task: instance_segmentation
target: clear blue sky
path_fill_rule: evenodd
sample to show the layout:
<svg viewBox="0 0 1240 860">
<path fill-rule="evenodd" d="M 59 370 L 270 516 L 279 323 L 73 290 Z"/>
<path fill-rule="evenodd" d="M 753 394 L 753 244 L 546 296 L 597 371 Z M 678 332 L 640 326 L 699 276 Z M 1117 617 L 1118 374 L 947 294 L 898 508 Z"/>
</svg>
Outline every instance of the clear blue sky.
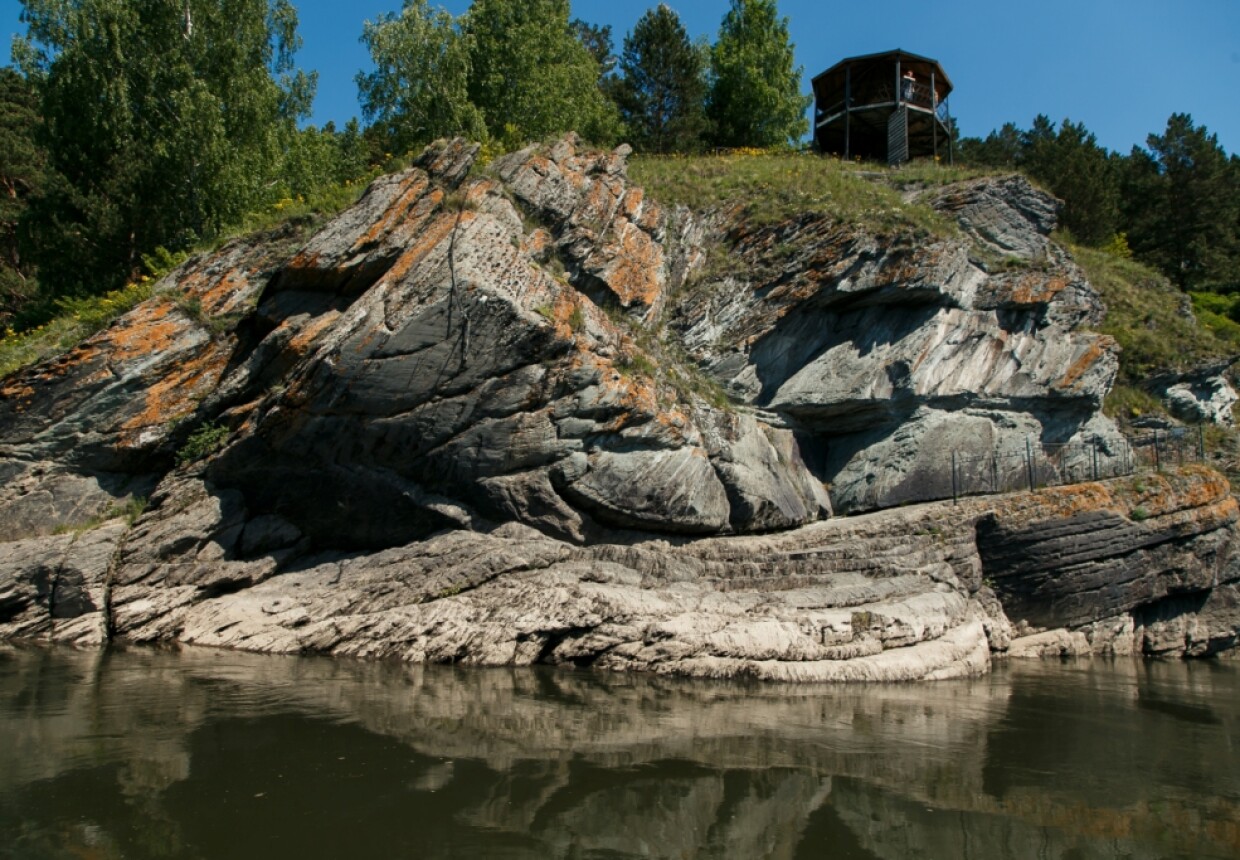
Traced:
<svg viewBox="0 0 1240 860">
<path fill-rule="evenodd" d="M 1010 120 L 1026 128 L 1037 113 L 1084 122 L 1106 147 L 1126 152 L 1163 128 L 1171 112 L 1187 112 L 1215 133 L 1228 153 L 1240 153 L 1240 0 L 892 0 L 844 3 L 833 0 L 779 0 L 780 13 L 788 17 L 807 93 L 810 77 L 846 56 L 899 48 L 939 59 L 957 89 L 950 103 L 965 135 L 982 135 Z M 292 0 L 299 9 L 304 46 L 299 56 L 300 66 L 320 72 L 314 122 L 343 122 L 358 112 L 353 77 L 369 60 L 358 40 L 363 20 L 400 8 L 399 0 Z M 591 22 L 611 25 L 618 51 L 624 36 L 653 0 L 573 0 L 573 15 Z M 728 0 L 679 0 L 671 3 L 693 36 L 715 37 Z M 6 36 L 21 31 L 18 0 L 0 0 L 0 31 Z M 441 4 L 455 15 L 465 11 L 469 0 L 446 0 Z"/>
</svg>

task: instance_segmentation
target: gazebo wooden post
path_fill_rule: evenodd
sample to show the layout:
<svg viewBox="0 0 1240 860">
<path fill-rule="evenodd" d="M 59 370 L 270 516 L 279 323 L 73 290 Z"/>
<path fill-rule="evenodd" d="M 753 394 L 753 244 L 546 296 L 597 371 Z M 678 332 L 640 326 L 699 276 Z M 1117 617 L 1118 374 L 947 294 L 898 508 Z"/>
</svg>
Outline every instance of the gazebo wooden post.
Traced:
<svg viewBox="0 0 1240 860">
<path fill-rule="evenodd" d="M 902 95 L 901 61 L 897 58 L 895 66 L 895 87 L 894 92 L 895 96 L 894 101 L 898 110 L 903 100 Z"/>
<path fill-rule="evenodd" d="M 937 129 L 939 121 L 937 111 L 937 94 L 935 73 L 932 69 L 930 77 L 931 84 L 930 85 L 932 114 L 931 120 L 933 140 L 933 150 L 934 162 L 938 164 L 938 156 Z"/>
<path fill-rule="evenodd" d="M 947 121 L 946 126 L 948 134 L 948 143 L 949 165 L 954 165 L 953 128 L 951 121 L 950 107 L 949 102 L 945 102 L 945 109 Z"/>
<path fill-rule="evenodd" d="M 845 145 L 844 160 L 848 162 L 851 158 L 850 135 L 851 105 L 851 65 L 845 69 L 845 98 L 844 102 L 845 118 Z"/>
</svg>

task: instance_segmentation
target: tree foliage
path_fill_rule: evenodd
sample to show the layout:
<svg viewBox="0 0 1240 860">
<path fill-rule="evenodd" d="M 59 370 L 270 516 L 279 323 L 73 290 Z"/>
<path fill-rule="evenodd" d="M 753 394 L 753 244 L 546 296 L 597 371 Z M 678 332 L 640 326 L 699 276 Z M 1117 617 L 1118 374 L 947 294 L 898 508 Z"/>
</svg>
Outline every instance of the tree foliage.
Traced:
<svg viewBox="0 0 1240 860">
<path fill-rule="evenodd" d="M 809 128 L 805 113 L 812 99 L 801 94 L 801 68 L 793 65 L 793 45 L 789 42 L 788 20 L 778 16 L 775 0 L 731 0 L 731 7 L 724 17 L 717 41 L 711 51 L 711 85 L 706 104 L 707 115 L 713 124 L 716 141 L 719 145 L 766 147 L 796 142 Z"/>
<path fill-rule="evenodd" d="M 481 112 L 469 99 L 472 39 L 445 10 L 429 8 L 427 0 L 406 0 L 399 15 L 388 13 L 364 24 L 361 41 L 367 46 L 376 69 L 356 76 L 364 118 L 377 124 L 390 152 L 403 152 L 442 136 L 482 137 L 485 133 Z"/>
<path fill-rule="evenodd" d="M 1057 127 L 1046 115 L 1037 115 L 1029 130 L 1021 130 L 1009 122 L 983 140 L 966 139 L 961 142 L 961 158 L 974 163 L 1022 170 L 1065 202 L 1060 221 L 1077 240 L 1089 245 L 1098 246 L 1110 240 L 1120 227 L 1119 220 L 1120 191 L 1117 165 L 1109 153 L 1097 143 L 1096 136 L 1082 124 L 1066 119 Z"/>
<path fill-rule="evenodd" d="M 1240 159 L 1229 157 L 1205 126 L 1196 126 L 1188 114 L 1172 114 L 1163 134 L 1150 134 L 1146 149 L 1135 146 L 1127 156 L 1106 152 L 1083 124 L 1064 120 L 1057 129 L 1046 116 L 1036 116 L 1030 129 L 1024 131 L 1009 123 L 981 140 L 974 138 L 960 141 L 961 158 L 972 163 L 1022 170 L 1064 201 L 1061 221 L 1079 241 L 1089 245 L 1129 249 L 1140 260 L 1159 269 L 1183 290 L 1240 291 Z"/>
<path fill-rule="evenodd" d="M 1214 136 L 1203 126 L 1195 126 L 1190 114 L 1172 114 L 1162 135 L 1149 134 L 1146 149 L 1134 148 L 1124 168 L 1124 207 L 1131 247 L 1138 257 L 1160 268 L 1184 290 L 1240 290 L 1240 160 L 1229 158 Z"/>
<path fill-rule="evenodd" d="M 661 153 L 691 151 L 700 147 L 706 127 L 704 108 L 706 59 L 704 51 L 693 45 L 677 14 L 664 3 L 647 11 L 624 41 L 624 48 L 619 62 L 621 77 L 616 88 L 616 98 L 631 141 L 642 150 Z"/>
<path fill-rule="evenodd" d="M 293 69 L 292 56 L 298 45 L 296 13 L 289 0 L 152 0 L 140 3 L 112 0 L 23 0 L 26 36 L 14 41 L 14 57 L 38 91 L 48 158 L 58 177 L 32 212 L 40 270 L 61 291 L 108 288 L 138 269 L 142 254 L 159 246 L 178 247 L 236 220 L 270 193 L 295 134 L 295 120 L 308 113 L 315 79 Z"/>
<path fill-rule="evenodd" d="M 28 82 L 12 69 L 4 68 L 0 70 L 0 328 L 6 324 L 35 291 L 31 268 L 25 258 L 25 249 L 22 234 L 23 223 L 32 197 L 40 193 L 45 182 L 46 156 L 36 139 L 40 122 L 36 94 Z"/>
<path fill-rule="evenodd" d="M 570 28 L 577 38 L 595 60 L 599 67 L 600 76 L 604 77 L 610 74 L 616 65 L 617 59 L 613 52 L 612 29 L 610 25 L 596 25 L 580 19 L 573 19 L 570 23 Z"/>
<path fill-rule="evenodd" d="M 600 66 L 569 23 L 569 0 L 475 0 L 465 17 L 465 29 L 473 39 L 472 68 L 469 85 L 470 100 L 481 111 L 489 134 L 512 145 L 574 129 L 598 143 L 613 140 L 619 129 L 615 109 L 599 89 Z"/>
</svg>

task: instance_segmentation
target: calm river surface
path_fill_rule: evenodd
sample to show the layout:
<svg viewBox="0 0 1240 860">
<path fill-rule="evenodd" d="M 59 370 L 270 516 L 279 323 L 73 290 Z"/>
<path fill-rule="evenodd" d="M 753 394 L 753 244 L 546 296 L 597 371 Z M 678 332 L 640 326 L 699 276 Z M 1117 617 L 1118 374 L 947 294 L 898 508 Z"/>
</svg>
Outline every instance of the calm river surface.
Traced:
<svg viewBox="0 0 1240 860">
<path fill-rule="evenodd" d="M 0 857 L 179 858 L 987 858 L 1240 858 L 1240 664 L 1111 662 L 1013 664 L 982 680 L 919 685 L 824 687 L 757 686 L 534 670 L 463 670 L 193 651 L 87 653 L 0 649 Z"/>
</svg>

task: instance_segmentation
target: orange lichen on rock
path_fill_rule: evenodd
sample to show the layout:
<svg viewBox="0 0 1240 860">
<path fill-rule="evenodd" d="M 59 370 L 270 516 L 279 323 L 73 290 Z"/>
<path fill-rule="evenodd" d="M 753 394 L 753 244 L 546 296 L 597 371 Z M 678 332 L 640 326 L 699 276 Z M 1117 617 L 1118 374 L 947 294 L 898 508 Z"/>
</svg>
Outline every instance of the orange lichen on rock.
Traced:
<svg viewBox="0 0 1240 860">
<path fill-rule="evenodd" d="M 189 360 L 180 363 L 167 375 L 156 381 L 147 389 L 141 409 L 121 426 L 122 433 L 119 441 L 120 447 L 139 447 L 146 444 L 144 430 L 162 425 L 193 412 L 200 400 L 218 385 L 232 352 L 222 345 L 212 342 L 207 348 Z"/>
<path fill-rule="evenodd" d="M 585 306 L 588 300 L 572 289 L 558 289 L 551 310 L 551 321 L 558 337 L 566 339 L 573 339 L 575 335 L 574 322 L 574 316 L 581 316 L 587 312 Z"/>
<path fill-rule="evenodd" d="M 537 259 L 542 258 L 550 248 L 553 241 L 551 234 L 545 228 L 536 228 L 523 238 L 521 251 L 531 257 Z"/>
<path fill-rule="evenodd" d="M 1030 274 L 1022 277 L 1014 283 L 1002 285 L 1000 297 L 1006 304 L 1032 305 L 1049 303 L 1069 285 L 1064 277 L 1049 277 Z"/>
<path fill-rule="evenodd" d="M 661 289 L 660 273 L 664 262 L 662 247 L 646 233 L 625 219 L 617 219 L 615 224 L 616 241 L 604 247 L 598 257 L 611 259 L 600 276 L 625 307 L 636 304 L 651 307 L 660 299 Z"/>
<path fill-rule="evenodd" d="M 341 316 L 341 312 L 333 310 L 323 314 L 309 321 L 301 329 L 288 343 L 282 352 L 286 355 L 290 355 L 299 358 L 305 355 L 313 344 L 321 334 L 332 326 Z"/>
<path fill-rule="evenodd" d="M 997 503 L 993 501 L 978 503 L 992 511 L 1001 520 L 1017 523 L 1027 523 L 1066 518 L 1088 512 L 1108 512 L 1127 517 L 1137 507 L 1143 508 L 1149 518 L 1172 517 L 1167 526 L 1194 523 L 1216 527 L 1240 519 L 1240 506 L 1231 494 L 1230 484 L 1223 475 L 1207 467 L 1191 466 L 1171 472 L 1144 474 L 1135 477 L 1077 484 L 1039 490 L 1035 493 L 1015 495 Z"/>
<path fill-rule="evenodd" d="M 202 303 L 203 312 L 214 315 L 227 312 L 243 300 L 251 285 L 248 274 L 234 269 L 226 272 L 223 276 L 199 289 L 196 293 Z"/>
<path fill-rule="evenodd" d="M 123 318 L 121 323 L 107 330 L 101 338 L 101 345 L 108 349 L 110 360 L 114 362 L 127 361 L 165 351 L 189 328 L 190 323 L 173 313 L 175 304 L 163 297 L 141 304 Z"/>
<path fill-rule="evenodd" d="M 377 243 L 394 228 L 398 222 L 427 191 L 429 184 L 429 178 L 424 172 L 414 170 L 401 184 L 401 191 L 380 217 L 353 244 L 351 251 L 355 252 Z M 437 204 L 442 200 L 443 192 L 437 188 L 430 191 Z M 298 262 L 295 258 L 293 265 Z"/>
<path fill-rule="evenodd" d="M 460 226 L 466 225 L 476 217 L 472 212 L 464 211 L 460 213 L 445 213 L 428 224 L 404 250 L 401 255 L 384 276 L 383 280 L 394 284 L 403 279 L 413 267 L 425 259 L 439 243 L 450 237 L 453 230 Z"/>
<path fill-rule="evenodd" d="M 9 400 L 20 401 L 28 401 L 33 398 L 36 393 L 34 388 L 21 382 L 17 382 L 0 389 L 0 398 Z"/>
<path fill-rule="evenodd" d="M 1109 354 L 1114 343 L 1112 338 L 1100 335 L 1095 337 L 1084 351 L 1071 365 L 1060 380 L 1056 383 L 1056 387 L 1066 389 L 1074 387 L 1089 370 L 1105 355 Z"/>
</svg>

